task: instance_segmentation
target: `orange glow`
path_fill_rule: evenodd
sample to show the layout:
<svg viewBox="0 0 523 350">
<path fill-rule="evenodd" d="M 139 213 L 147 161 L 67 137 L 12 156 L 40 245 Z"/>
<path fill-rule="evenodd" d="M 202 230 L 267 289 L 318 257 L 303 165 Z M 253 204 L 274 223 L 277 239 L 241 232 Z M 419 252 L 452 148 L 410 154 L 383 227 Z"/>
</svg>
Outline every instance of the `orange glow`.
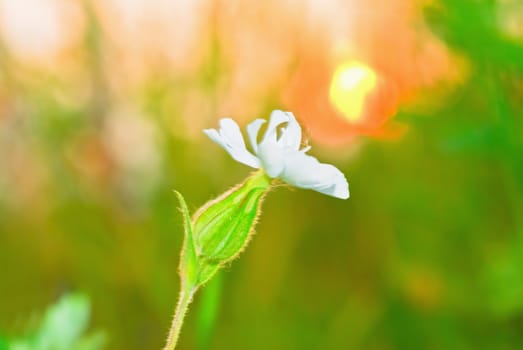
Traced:
<svg viewBox="0 0 523 350">
<path fill-rule="evenodd" d="M 336 20 L 326 21 L 326 27 L 333 28 L 332 32 L 303 31 L 304 42 L 297 41 L 298 64 L 294 66 L 283 93 L 285 108 L 292 110 L 306 127 L 309 135 L 315 142 L 336 146 L 356 142 L 361 136 L 385 139 L 396 139 L 404 134 L 406 126 L 393 119 L 400 106 L 406 106 L 417 102 L 419 91 L 444 84 L 453 84 L 460 80 L 461 72 L 454 56 L 450 54 L 444 44 L 431 32 L 422 19 L 423 7 L 422 1 L 407 2 L 399 0 L 386 1 L 370 0 L 357 2 L 358 11 L 337 11 L 347 28 L 338 28 Z M 375 74 L 375 80 L 362 71 L 349 66 L 356 59 Z M 349 88 L 342 88 L 346 83 Z"/>
<path fill-rule="evenodd" d="M 331 68 L 328 62 L 320 58 L 308 61 L 304 60 L 296 70 L 283 96 L 286 106 L 296 114 L 305 125 L 309 136 L 317 142 L 334 146 L 352 142 L 359 136 L 363 135 L 381 138 L 398 138 L 405 129 L 394 123 L 388 121 L 396 112 L 399 100 L 399 94 L 397 86 L 391 78 L 378 70 L 367 68 L 373 74 L 365 78 L 367 70 L 351 70 L 348 78 L 339 78 L 345 81 L 346 87 L 354 86 L 357 91 L 356 95 L 348 89 L 341 89 L 345 92 L 340 100 L 347 106 L 343 108 L 356 110 L 356 112 L 347 112 L 357 117 L 351 119 L 333 102 L 332 93 L 333 77 L 337 76 L 336 69 Z M 367 79 L 367 83 L 361 83 Z"/>
<path fill-rule="evenodd" d="M 362 63 L 354 61 L 354 62 L 345 63 L 339 66 L 334 73 L 329 90 L 329 96 L 332 103 L 345 118 L 352 122 L 357 122 L 362 118 L 367 96 L 376 86 L 377 82 L 377 78 L 376 74 L 372 68 Z"/>
<path fill-rule="evenodd" d="M 184 86 L 161 101 L 164 106 L 179 106 L 180 115 L 189 116 L 173 123 L 173 132 L 201 136 L 200 130 L 221 116 L 261 116 L 271 106 L 293 111 L 305 125 L 312 139 L 321 143 L 337 145 L 351 142 L 360 136 L 393 138 L 400 134 L 393 118 L 399 106 L 414 100 L 421 89 L 456 80 L 461 73 L 446 47 L 424 24 L 422 16 L 423 0 L 309 1 L 226 1 L 116 0 L 77 2 L 65 0 L 0 0 L 0 36 L 8 54 L 15 61 L 51 69 L 52 74 L 61 74 L 67 82 L 75 83 L 71 77 L 83 81 L 83 72 L 95 56 L 101 73 L 111 72 L 105 77 L 108 87 L 116 96 L 133 100 L 137 92 L 148 90 L 152 82 L 162 81 L 157 87 Z M 101 55 L 86 55 L 91 34 L 98 47 Z M 77 84 L 78 95 L 84 98 L 85 84 Z"/>
</svg>

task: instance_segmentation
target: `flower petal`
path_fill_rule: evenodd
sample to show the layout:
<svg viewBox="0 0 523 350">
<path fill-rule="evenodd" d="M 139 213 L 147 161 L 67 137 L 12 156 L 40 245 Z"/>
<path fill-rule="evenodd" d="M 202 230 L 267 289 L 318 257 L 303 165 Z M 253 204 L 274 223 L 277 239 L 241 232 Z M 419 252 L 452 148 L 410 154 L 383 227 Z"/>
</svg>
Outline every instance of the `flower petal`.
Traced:
<svg viewBox="0 0 523 350">
<path fill-rule="evenodd" d="M 285 122 L 289 122 L 289 116 L 284 112 L 280 110 L 274 110 L 271 114 L 268 127 L 264 136 L 260 144 L 264 143 L 269 142 L 277 143 L 277 130 L 278 126 Z"/>
<path fill-rule="evenodd" d="M 266 124 L 266 120 L 262 119 L 257 119 L 252 122 L 246 127 L 249 140 L 252 147 L 255 153 L 259 152 L 258 151 L 258 147 L 257 140 L 259 131 L 261 127 L 265 122 Z"/>
<path fill-rule="evenodd" d="M 212 129 L 207 129 L 203 130 L 206 135 L 226 150 L 230 154 L 232 158 L 242 163 L 255 168 L 260 168 L 260 160 L 247 150 L 242 134 L 236 122 L 229 118 L 220 119 L 220 127 L 219 131 Z"/>
<path fill-rule="evenodd" d="M 266 121 L 258 118 L 247 126 L 247 132 L 249 141 L 255 154 L 251 153 L 247 148 L 240 129 L 235 121 L 229 118 L 220 120 L 220 129 L 207 129 L 203 131 L 214 141 L 226 150 L 235 160 L 255 168 L 263 167 L 266 174 L 272 178 L 279 178 L 293 186 L 314 190 L 335 197 L 345 199 L 349 197 L 349 185 L 343 173 L 332 165 L 321 163 L 315 158 L 306 154 L 311 147 L 307 146 L 300 150 L 302 133 L 301 128 L 292 113 L 276 110 L 271 113 L 269 124 L 261 142 L 257 142 L 261 127 Z M 281 128 L 281 134 L 278 138 L 280 126 L 286 123 L 285 127 Z"/>
<path fill-rule="evenodd" d="M 219 131 L 222 136 L 227 139 L 231 146 L 235 148 L 242 149 L 247 149 L 240 129 L 237 123 L 233 119 L 229 118 L 224 118 L 219 121 L 220 127 Z"/>
<path fill-rule="evenodd" d="M 348 182 L 342 172 L 332 165 L 321 163 L 315 158 L 297 151 L 295 152 L 287 152 L 285 159 L 285 168 L 280 178 L 286 182 L 297 187 L 314 190 L 324 194 L 343 199 L 347 199 L 349 196 Z"/>
<path fill-rule="evenodd" d="M 258 145 L 258 149 L 257 154 L 259 158 L 261 165 L 267 174 L 272 178 L 279 177 L 284 170 L 285 166 L 285 153 L 276 142 L 263 142 Z"/>
<path fill-rule="evenodd" d="M 299 150 L 301 144 L 302 136 L 301 128 L 293 114 L 290 112 L 284 112 L 288 118 L 288 122 L 287 126 L 283 129 L 282 134 L 278 142 L 281 145 L 286 148 L 290 148 L 294 150 Z"/>
</svg>

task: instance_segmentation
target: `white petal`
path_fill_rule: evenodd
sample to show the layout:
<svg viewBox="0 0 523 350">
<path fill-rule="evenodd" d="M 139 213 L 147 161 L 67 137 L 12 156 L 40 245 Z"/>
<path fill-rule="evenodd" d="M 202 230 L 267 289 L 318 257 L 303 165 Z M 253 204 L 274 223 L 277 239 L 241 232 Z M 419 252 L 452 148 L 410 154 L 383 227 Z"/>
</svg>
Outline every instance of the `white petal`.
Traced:
<svg viewBox="0 0 523 350">
<path fill-rule="evenodd" d="M 255 168 L 260 168 L 260 160 L 247 150 L 243 137 L 239 128 L 235 121 L 228 118 L 220 120 L 220 130 L 218 131 L 214 129 L 207 129 L 203 130 L 205 134 L 222 147 L 230 154 L 232 158 L 242 163 Z"/>
<path fill-rule="evenodd" d="M 263 168 L 268 175 L 272 178 L 279 177 L 284 170 L 285 166 L 285 153 L 279 146 L 276 142 L 266 142 L 258 144 L 258 150 L 257 154 Z"/>
<path fill-rule="evenodd" d="M 259 152 L 258 151 L 258 147 L 257 140 L 259 131 L 261 127 L 265 122 L 266 124 L 266 120 L 262 119 L 257 119 L 252 122 L 246 127 L 249 140 L 252 147 L 255 153 Z"/>
<path fill-rule="evenodd" d="M 229 118 L 224 118 L 219 121 L 220 127 L 219 133 L 227 140 L 232 147 L 239 149 L 245 149 L 246 151 L 246 146 L 240 129 L 237 123 L 233 119 Z"/>
<path fill-rule="evenodd" d="M 286 148 L 290 148 L 294 150 L 299 150 L 301 143 L 302 135 L 301 128 L 294 116 L 291 112 L 285 112 L 288 118 L 288 125 L 283 129 L 282 134 L 278 142 L 281 145 Z"/>
<path fill-rule="evenodd" d="M 278 126 L 285 122 L 289 122 L 289 116 L 284 112 L 280 110 L 276 110 L 271 113 L 269 124 L 266 132 L 260 144 L 268 142 L 272 142 L 277 143 L 277 130 Z"/>
<path fill-rule="evenodd" d="M 285 158 L 285 170 L 279 177 L 286 182 L 297 187 L 315 190 L 324 194 L 343 199 L 347 199 L 349 196 L 348 182 L 342 172 L 332 165 L 321 163 L 315 158 L 297 151 L 295 152 L 288 152 Z"/>
</svg>

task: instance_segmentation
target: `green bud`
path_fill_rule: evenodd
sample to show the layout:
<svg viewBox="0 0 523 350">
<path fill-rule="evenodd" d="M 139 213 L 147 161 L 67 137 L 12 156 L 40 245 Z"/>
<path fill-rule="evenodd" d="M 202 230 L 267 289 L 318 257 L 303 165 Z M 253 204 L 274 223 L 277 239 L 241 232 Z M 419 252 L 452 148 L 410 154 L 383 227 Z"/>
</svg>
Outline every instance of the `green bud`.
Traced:
<svg viewBox="0 0 523 350">
<path fill-rule="evenodd" d="M 209 202 L 196 213 L 192 221 L 195 247 L 197 255 L 210 263 L 223 264 L 236 258 L 246 246 L 254 231 L 254 227 L 260 212 L 262 200 L 270 187 L 270 179 L 262 170 L 255 173 L 244 182 L 228 191 L 216 199 Z"/>
<path fill-rule="evenodd" d="M 270 187 L 270 179 L 262 170 L 250 176 L 246 181 L 206 204 L 196 212 L 192 220 L 189 219 L 189 213 L 184 198 L 179 192 L 175 191 L 181 206 L 181 210 L 184 220 L 185 236 L 179 267 L 183 290 L 193 292 L 208 281 L 226 263 L 237 257 L 246 246 L 254 231 L 254 227 L 260 212 L 262 200 Z"/>
</svg>

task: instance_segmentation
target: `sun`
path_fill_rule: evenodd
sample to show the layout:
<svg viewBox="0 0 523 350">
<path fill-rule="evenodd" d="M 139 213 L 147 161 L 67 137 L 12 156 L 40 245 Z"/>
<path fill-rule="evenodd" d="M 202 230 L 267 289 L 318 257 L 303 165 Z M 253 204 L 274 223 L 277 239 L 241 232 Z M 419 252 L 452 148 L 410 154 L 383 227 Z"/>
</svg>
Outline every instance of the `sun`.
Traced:
<svg viewBox="0 0 523 350">
<path fill-rule="evenodd" d="M 373 69 L 367 65 L 357 61 L 351 61 L 341 64 L 335 71 L 330 85 L 329 94 L 331 102 L 340 113 L 348 120 L 352 122 L 357 122 L 362 118 L 365 105 L 365 100 L 368 94 L 376 87 L 377 81 L 377 76 Z"/>
</svg>

